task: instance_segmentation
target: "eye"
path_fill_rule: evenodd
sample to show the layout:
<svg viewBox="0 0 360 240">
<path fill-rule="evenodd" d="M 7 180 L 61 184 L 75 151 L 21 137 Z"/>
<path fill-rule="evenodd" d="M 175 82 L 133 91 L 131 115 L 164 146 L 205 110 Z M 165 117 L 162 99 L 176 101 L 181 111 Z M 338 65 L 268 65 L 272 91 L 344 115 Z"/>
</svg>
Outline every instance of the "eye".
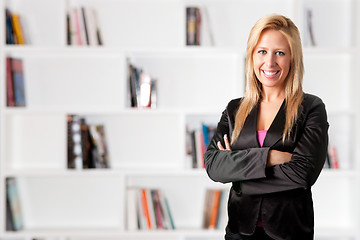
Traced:
<svg viewBox="0 0 360 240">
<path fill-rule="evenodd" d="M 284 56 L 285 54 L 285 53 L 281 51 L 277 51 L 275 54 L 280 56 Z"/>
<path fill-rule="evenodd" d="M 266 51 L 264 50 L 259 50 L 258 53 L 261 54 L 266 54 Z"/>
</svg>

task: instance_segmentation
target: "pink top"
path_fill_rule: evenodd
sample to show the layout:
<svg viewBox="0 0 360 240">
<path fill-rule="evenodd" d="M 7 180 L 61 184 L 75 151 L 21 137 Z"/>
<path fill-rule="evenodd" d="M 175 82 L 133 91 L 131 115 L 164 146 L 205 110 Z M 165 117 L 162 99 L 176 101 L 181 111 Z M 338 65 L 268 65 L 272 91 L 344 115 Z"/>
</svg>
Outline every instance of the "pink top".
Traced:
<svg viewBox="0 0 360 240">
<path fill-rule="evenodd" d="M 267 133 L 267 130 L 259 130 L 258 132 L 257 130 L 257 135 L 259 143 L 262 148 L 263 144 L 263 143 Z"/>
<path fill-rule="evenodd" d="M 259 143 L 262 148 L 264 141 L 264 140 L 266 136 L 267 132 L 267 130 L 259 130 L 258 132 L 257 130 L 257 135 Z M 263 227 L 261 216 L 260 214 L 259 219 L 257 225 L 259 227 Z"/>
</svg>

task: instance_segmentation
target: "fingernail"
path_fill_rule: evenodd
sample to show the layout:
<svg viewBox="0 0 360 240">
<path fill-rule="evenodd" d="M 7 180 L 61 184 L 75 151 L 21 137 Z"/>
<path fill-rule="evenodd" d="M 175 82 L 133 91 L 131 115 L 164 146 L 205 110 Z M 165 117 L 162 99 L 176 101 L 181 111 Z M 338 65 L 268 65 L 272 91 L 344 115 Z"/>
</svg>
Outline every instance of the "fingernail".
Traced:
<svg viewBox="0 0 360 240">
<path fill-rule="evenodd" d="M 225 134 L 224 137 L 227 138 L 227 134 Z"/>
</svg>

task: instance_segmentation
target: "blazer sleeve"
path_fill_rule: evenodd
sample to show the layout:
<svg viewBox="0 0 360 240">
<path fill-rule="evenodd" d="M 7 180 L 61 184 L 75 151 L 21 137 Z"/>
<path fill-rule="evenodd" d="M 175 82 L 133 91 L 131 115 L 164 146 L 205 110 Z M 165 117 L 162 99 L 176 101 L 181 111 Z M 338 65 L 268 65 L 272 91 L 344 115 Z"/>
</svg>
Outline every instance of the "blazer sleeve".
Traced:
<svg viewBox="0 0 360 240">
<path fill-rule="evenodd" d="M 208 175 L 213 181 L 227 183 L 242 180 L 249 180 L 261 178 L 266 178 L 265 171 L 269 148 L 253 148 L 242 150 L 228 151 L 218 150 L 217 143 L 219 140 L 224 147 L 224 142 L 223 137 L 226 133 L 229 137 L 230 131 L 230 125 L 228 108 L 223 112 L 220 120 L 217 126 L 217 129 L 204 155 L 205 167 Z M 253 160 L 257 158 L 257 162 Z"/>
<path fill-rule="evenodd" d="M 266 170 L 266 178 L 249 181 L 241 181 L 240 184 L 241 192 L 244 194 L 264 194 L 289 190 L 300 188 L 306 189 L 311 187 L 317 179 L 323 167 L 326 157 L 328 145 L 328 129 L 329 125 L 327 121 L 327 117 L 324 103 L 318 98 L 314 100 L 314 101 L 306 117 L 302 134 L 296 145 L 290 162 L 274 166 Z"/>
</svg>

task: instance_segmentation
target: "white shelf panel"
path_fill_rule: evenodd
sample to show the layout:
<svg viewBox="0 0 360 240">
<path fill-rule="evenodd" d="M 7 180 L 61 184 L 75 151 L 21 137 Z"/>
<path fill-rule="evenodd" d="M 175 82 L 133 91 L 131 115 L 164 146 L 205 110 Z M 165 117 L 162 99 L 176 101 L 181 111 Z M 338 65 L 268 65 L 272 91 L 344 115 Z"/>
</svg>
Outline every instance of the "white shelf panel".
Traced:
<svg viewBox="0 0 360 240">
<path fill-rule="evenodd" d="M 91 229 L 79 229 L 75 230 L 71 229 L 57 229 L 49 230 L 39 229 L 25 230 L 23 231 L 10 233 L 8 232 L 3 235 L 6 238 L 14 239 L 17 238 L 30 238 L 34 236 L 45 237 L 54 237 L 67 238 L 67 237 L 83 239 L 128 239 L 132 240 L 133 239 L 166 240 L 177 239 L 192 238 L 219 239 L 224 236 L 224 230 L 212 230 L 190 229 L 164 230 L 153 230 L 149 231 L 145 230 L 139 231 L 122 231 L 110 228 L 108 229 Z"/>
<path fill-rule="evenodd" d="M 77 46 L 55 47 L 43 47 L 27 45 L 7 45 L 3 47 L 4 54 L 33 55 L 45 56 L 58 55 L 62 55 L 77 56 L 82 54 L 85 55 L 94 55 L 98 56 L 107 55 L 117 55 L 126 53 L 127 54 L 141 55 L 153 56 L 151 55 L 169 56 L 177 54 L 182 54 L 199 55 L 204 54 L 211 55 L 228 54 L 232 54 L 245 55 L 245 50 L 240 50 L 239 48 L 229 47 L 194 46 L 176 47 L 172 48 L 156 47 L 152 48 L 148 47 L 135 47 L 129 48 L 118 46 Z"/>
<path fill-rule="evenodd" d="M 166 230 L 154 230 L 148 231 L 144 230 L 140 231 L 122 231 L 110 228 L 108 229 L 95 229 L 56 229 L 50 230 L 38 229 L 26 230 L 12 233 L 8 232 L 3 235 L 6 238 L 12 239 L 25 238 L 30 238 L 34 236 L 45 237 L 55 237 L 64 238 L 69 237 L 74 238 L 78 237 L 82 239 L 97 239 L 100 237 L 103 239 L 154 239 L 162 239 L 166 240 L 171 239 L 196 238 L 205 239 L 222 239 L 225 233 L 224 230 L 206 230 L 188 229 Z M 356 227 L 351 228 L 315 228 L 315 240 L 328 239 L 332 240 L 347 239 L 352 239 L 356 237 L 357 231 Z"/>
<path fill-rule="evenodd" d="M 136 177 L 142 176 L 149 177 L 201 177 L 208 178 L 207 174 L 205 169 L 188 169 L 166 168 L 162 169 L 158 167 L 154 168 L 134 169 L 86 169 L 78 170 L 72 169 L 54 170 L 50 169 L 18 170 L 8 170 L 4 173 L 3 177 L 26 177 L 24 178 L 31 177 L 47 178 L 56 177 L 77 177 L 81 178 L 96 177 Z"/>
</svg>

